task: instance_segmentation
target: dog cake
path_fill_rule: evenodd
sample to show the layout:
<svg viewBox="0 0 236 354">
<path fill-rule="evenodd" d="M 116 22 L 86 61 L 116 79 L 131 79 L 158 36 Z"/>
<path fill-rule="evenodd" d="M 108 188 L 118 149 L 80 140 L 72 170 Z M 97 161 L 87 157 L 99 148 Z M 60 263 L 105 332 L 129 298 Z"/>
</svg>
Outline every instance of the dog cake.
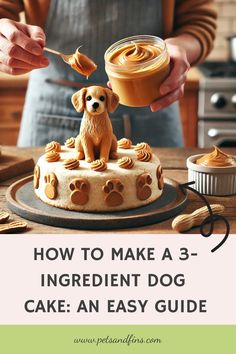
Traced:
<svg viewBox="0 0 236 354">
<path fill-rule="evenodd" d="M 48 143 L 45 148 L 45 154 L 40 157 L 35 167 L 34 174 L 34 187 L 36 195 L 44 202 L 53 206 L 65 209 L 89 212 L 100 212 L 124 210 L 139 207 L 151 203 L 161 196 L 164 185 L 162 168 L 158 157 L 152 153 L 150 146 L 145 141 L 133 146 L 131 140 L 124 138 L 118 141 L 113 133 L 112 125 L 108 113 L 115 110 L 119 102 L 119 97 L 109 89 L 98 86 L 91 86 L 80 90 L 72 96 L 72 103 L 78 112 L 84 112 L 79 134 L 76 138 L 68 138 L 63 146 L 55 141 Z"/>
</svg>

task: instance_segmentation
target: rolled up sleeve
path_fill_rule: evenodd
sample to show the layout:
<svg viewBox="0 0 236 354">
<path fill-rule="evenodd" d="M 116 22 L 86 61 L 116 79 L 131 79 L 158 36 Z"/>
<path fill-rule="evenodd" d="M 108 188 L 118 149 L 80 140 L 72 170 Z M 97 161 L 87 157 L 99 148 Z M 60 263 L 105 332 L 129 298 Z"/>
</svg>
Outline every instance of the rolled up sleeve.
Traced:
<svg viewBox="0 0 236 354">
<path fill-rule="evenodd" d="M 175 7 L 175 12 L 173 34 L 174 36 L 186 33 L 190 34 L 198 39 L 201 45 L 201 54 L 196 62 L 198 63 L 203 61 L 210 52 L 212 50 L 217 26 L 217 11 L 213 0 L 177 0 Z"/>
<path fill-rule="evenodd" d="M 11 19 L 17 21 L 19 21 L 19 13 L 24 10 L 23 3 L 19 0 L 0 0 L 0 18 L 6 18 Z"/>
</svg>

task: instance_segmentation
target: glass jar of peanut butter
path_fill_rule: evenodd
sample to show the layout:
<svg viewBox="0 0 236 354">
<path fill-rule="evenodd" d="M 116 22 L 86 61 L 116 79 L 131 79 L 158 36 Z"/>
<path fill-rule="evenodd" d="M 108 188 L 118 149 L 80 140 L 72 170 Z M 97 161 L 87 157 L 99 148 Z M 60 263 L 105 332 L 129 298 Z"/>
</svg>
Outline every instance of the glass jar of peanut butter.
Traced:
<svg viewBox="0 0 236 354">
<path fill-rule="evenodd" d="M 139 35 L 126 38 L 119 41 L 110 46 L 105 53 L 105 69 L 111 83 L 113 91 L 119 95 L 121 104 L 134 107 L 141 107 L 150 105 L 153 101 L 161 96 L 160 91 L 160 85 L 168 75 L 170 68 L 169 64 L 170 60 L 165 43 L 161 38 L 149 35 Z"/>
</svg>

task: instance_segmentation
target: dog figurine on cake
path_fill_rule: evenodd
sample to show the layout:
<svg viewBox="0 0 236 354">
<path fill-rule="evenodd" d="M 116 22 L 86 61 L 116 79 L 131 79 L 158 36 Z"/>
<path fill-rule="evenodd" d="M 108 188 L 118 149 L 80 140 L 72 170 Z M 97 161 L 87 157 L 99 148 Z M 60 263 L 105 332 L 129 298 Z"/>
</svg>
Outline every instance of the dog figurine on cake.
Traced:
<svg viewBox="0 0 236 354">
<path fill-rule="evenodd" d="M 81 112 L 84 111 L 79 134 L 76 138 L 75 143 L 75 147 L 78 152 L 78 159 L 84 159 L 90 163 L 97 159 L 107 162 L 111 159 L 117 159 L 117 139 L 113 132 L 112 125 L 108 113 L 115 111 L 119 103 L 119 96 L 110 90 L 110 89 L 99 86 L 91 86 L 89 87 L 83 88 L 77 92 L 72 96 L 72 103 L 77 112 Z"/>
</svg>

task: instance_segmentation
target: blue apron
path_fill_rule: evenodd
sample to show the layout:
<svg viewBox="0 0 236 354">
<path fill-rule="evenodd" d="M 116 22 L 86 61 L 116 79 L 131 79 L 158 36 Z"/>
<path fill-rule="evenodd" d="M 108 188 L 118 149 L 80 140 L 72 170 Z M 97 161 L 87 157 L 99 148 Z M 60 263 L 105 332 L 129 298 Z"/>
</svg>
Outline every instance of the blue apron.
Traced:
<svg viewBox="0 0 236 354">
<path fill-rule="evenodd" d="M 34 70 L 30 76 L 18 142 L 18 146 L 37 146 L 44 145 L 53 139 L 63 144 L 67 138 L 78 135 L 82 116 L 75 111 L 71 103 L 71 96 L 78 89 L 56 84 L 54 80 L 65 80 L 87 84 L 106 83 L 108 79 L 104 67 L 104 52 L 113 43 L 122 38 L 139 34 L 162 35 L 162 0 L 51 0 L 49 12 L 45 30 L 47 42 L 47 47 L 66 53 L 73 53 L 78 46 L 83 45 L 82 51 L 93 59 L 98 64 L 98 70 L 94 72 L 88 81 L 73 70 L 58 57 L 45 52 L 51 63 L 47 68 Z M 110 115 L 115 133 L 118 139 L 124 137 L 131 138 L 134 143 L 145 141 L 154 146 L 182 146 L 182 136 L 177 103 L 159 112 L 152 113 L 149 107 L 141 108 L 133 108 L 120 105 L 116 111 Z M 52 79 L 54 83 L 49 83 Z"/>
</svg>

